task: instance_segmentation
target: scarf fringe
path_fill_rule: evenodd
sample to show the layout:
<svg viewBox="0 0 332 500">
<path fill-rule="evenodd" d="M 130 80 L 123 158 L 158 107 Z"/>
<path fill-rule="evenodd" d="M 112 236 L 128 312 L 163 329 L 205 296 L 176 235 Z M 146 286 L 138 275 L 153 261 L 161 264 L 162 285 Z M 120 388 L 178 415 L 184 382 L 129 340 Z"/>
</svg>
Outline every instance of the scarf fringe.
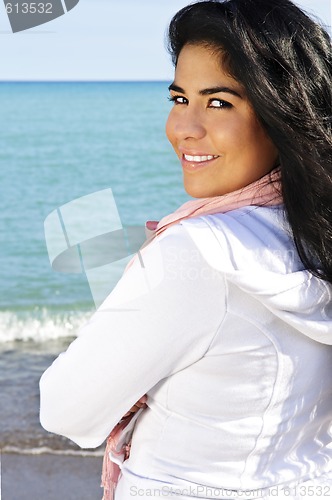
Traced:
<svg viewBox="0 0 332 500">
<path fill-rule="evenodd" d="M 132 419 L 137 416 L 138 411 L 122 419 L 113 429 L 107 439 L 103 462 L 101 480 L 101 486 L 104 490 L 103 500 L 113 500 L 116 486 L 121 476 L 121 469 L 119 465 L 111 460 L 111 456 L 118 457 L 121 462 L 123 462 L 129 458 L 131 445 L 131 435 L 129 436 L 127 441 L 118 449 L 119 445 L 119 441 L 124 431 Z"/>
</svg>

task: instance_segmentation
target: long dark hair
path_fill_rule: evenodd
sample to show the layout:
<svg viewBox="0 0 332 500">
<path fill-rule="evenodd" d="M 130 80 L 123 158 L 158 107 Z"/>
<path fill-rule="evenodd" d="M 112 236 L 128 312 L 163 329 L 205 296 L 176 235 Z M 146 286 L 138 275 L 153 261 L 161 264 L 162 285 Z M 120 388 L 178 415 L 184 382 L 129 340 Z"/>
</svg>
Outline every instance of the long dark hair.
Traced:
<svg viewBox="0 0 332 500">
<path fill-rule="evenodd" d="M 305 267 L 315 275 L 332 283 L 332 51 L 330 36 L 319 23 L 315 22 L 289 0 L 212 0 L 196 2 L 182 9 L 173 17 L 168 30 L 168 46 L 175 66 L 181 50 L 185 44 L 204 44 L 218 50 L 231 75 L 245 87 L 248 97 L 261 123 L 279 151 L 282 187 L 286 213 L 299 255 Z"/>
</svg>

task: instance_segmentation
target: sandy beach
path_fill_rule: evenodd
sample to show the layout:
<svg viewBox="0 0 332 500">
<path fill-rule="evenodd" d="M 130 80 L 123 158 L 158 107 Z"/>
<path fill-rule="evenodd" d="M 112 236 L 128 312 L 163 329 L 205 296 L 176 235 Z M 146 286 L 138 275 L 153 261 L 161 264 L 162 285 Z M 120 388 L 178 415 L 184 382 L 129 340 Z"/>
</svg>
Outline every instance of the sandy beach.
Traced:
<svg viewBox="0 0 332 500">
<path fill-rule="evenodd" d="M 39 455 L 2 454 L 1 460 L 2 464 L 1 475 L 1 500 L 101 500 L 104 491 L 100 487 L 100 480 L 102 465 L 102 457 L 92 457 L 53 455 L 44 454 Z"/>
</svg>

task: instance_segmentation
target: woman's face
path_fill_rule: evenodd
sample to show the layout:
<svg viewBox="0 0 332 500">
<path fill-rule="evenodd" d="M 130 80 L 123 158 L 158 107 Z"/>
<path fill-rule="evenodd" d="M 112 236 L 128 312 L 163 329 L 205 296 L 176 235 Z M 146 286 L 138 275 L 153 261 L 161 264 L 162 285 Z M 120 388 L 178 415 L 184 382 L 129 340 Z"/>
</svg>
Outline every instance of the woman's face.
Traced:
<svg viewBox="0 0 332 500">
<path fill-rule="evenodd" d="M 183 171 L 185 189 L 189 195 L 199 198 L 222 195 L 239 189 L 264 176 L 277 164 L 278 151 L 258 121 L 251 105 L 246 96 L 243 86 L 225 72 L 220 61 L 220 57 L 204 46 L 186 44 L 180 52 L 176 69 L 174 82 L 170 87 L 171 98 L 174 102 L 166 127 L 167 136 L 180 160 Z"/>
</svg>

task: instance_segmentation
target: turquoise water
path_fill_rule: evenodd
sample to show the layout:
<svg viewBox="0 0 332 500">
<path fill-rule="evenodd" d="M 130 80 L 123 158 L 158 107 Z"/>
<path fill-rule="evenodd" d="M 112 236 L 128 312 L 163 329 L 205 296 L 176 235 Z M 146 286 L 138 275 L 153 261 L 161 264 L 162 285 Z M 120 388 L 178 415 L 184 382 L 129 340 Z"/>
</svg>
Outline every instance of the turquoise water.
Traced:
<svg viewBox="0 0 332 500">
<path fill-rule="evenodd" d="M 0 83 L 1 135 L 0 161 L 1 209 L 0 231 L 1 236 L 0 266 L 1 270 L 0 341 L 29 338 L 39 341 L 66 335 L 75 322 L 73 314 L 91 310 L 94 306 L 87 280 L 83 275 L 64 275 L 51 270 L 45 244 L 43 223 L 47 215 L 61 205 L 79 197 L 111 187 L 123 225 L 142 224 L 148 219 L 158 219 L 174 209 L 188 198 L 183 189 L 180 167 L 173 151 L 166 138 L 164 128 L 171 105 L 168 101 L 167 82 L 128 83 Z"/>
<path fill-rule="evenodd" d="M 70 201 L 107 188 L 112 189 L 123 225 L 143 225 L 147 219 L 157 220 L 188 199 L 183 189 L 181 168 L 165 136 L 165 122 L 171 105 L 168 101 L 167 82 L 148 83 L 0 83 L 0 117 L 1 122 L 0 153 L 1 216 L 0 221 L 1 246 L 0 251 L 0 384 L 1 390 L 0 421 L 0 448 L 2 452 L 39 453 L 45 448 L 67 453 L 71 449 L 78 453 L 78 449 L 67 440 L 47 433 L 40 427 L 38 415 L 39 399 L 38 382 L 41 374 L 59 352 L 64 350 L 85 320 L 94 311 L 95 306 L 86 277 L 82 274 L 63 274 L 54 272 L 50 265 L 44 237 L 44 221 L 50 212 Z"/>
</svg>

